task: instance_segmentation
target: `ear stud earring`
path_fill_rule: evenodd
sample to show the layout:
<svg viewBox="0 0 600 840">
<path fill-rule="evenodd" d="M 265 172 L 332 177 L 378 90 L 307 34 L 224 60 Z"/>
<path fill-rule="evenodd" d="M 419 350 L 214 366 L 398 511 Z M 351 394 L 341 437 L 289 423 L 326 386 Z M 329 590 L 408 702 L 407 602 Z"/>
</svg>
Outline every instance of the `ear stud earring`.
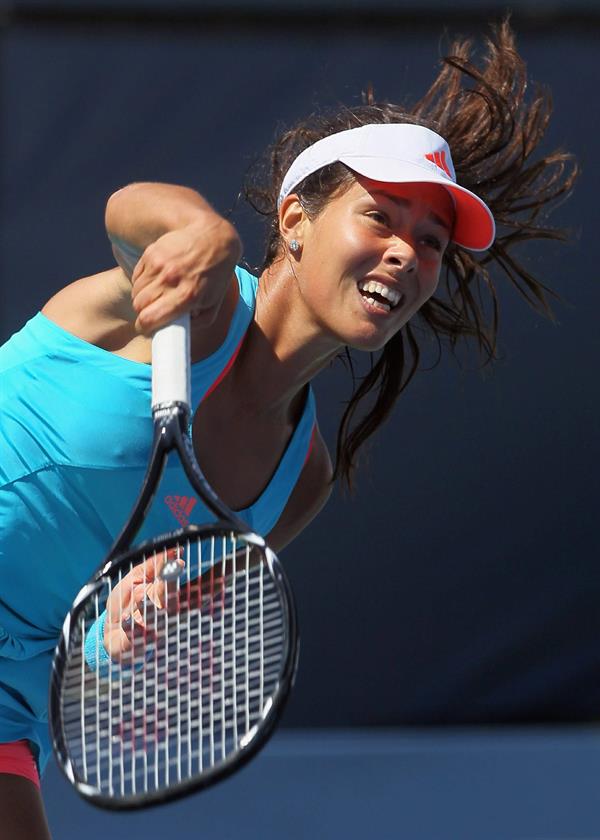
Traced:
<svg viewBox="0 0 600 840">
<path fill-rule="evenodd" d="M 289 250 L 295 253 L 298 252 L 300 248 L 300 244 L 299 243 L 296 239 L 292 239 L 289 244 Z"/>
</svg>

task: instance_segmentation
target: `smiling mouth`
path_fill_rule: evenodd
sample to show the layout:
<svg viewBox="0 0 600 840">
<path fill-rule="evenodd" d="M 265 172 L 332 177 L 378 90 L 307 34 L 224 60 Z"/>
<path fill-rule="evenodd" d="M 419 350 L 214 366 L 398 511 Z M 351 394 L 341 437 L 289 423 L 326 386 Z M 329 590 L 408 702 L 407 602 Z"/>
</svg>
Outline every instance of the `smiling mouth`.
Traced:
<svg viewBox="0 0 600 840">
<path fill-rule="evenodd" d="M 359 292 L 364 300 L 373 307 L 383 312 L 389 312 L 397 307 L 404 298 L 404 295 L 398 291 L 373 280 L 359 281 L 357 285 Z"/>
</svg>

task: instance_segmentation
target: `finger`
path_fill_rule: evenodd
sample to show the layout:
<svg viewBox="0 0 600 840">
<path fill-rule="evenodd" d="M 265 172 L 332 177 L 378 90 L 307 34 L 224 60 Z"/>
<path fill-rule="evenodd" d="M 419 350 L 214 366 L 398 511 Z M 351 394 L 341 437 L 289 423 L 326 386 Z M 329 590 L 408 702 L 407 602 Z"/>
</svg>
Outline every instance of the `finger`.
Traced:
<svg viewBox="0 0 600 840">
<path fill-rule="evenodd" d="M 132 283 L 132 294 L 135 299 L 142 291 L 147 291 L 150 286 L 157 285 L 159 289 L 172 288 L 178 288 L 183 282 L 187 285 L 194 286 L 194 279 L 178 266 L 174 265 L 165 266 L 161 263 L 157 265 L 150 264 L 146 262 L 143 270 L 135 279 Z"/>
<path fill-rule="evenodd" d="M 132 285 L 131 294 L 132 308 L 138 313 L 155 301 L 165 292 L 166 287 L 161 278 L 145 273 L 135 285 Z"/>
<path fill-rule="evenodd" d="M 178 547 L 173 548 L 156 552 L 146 557 L 144 561 L 135 566 L 129 574 L 123 580 L 124 583 L 131 574 L 130 581 L 131 584 L 137 584 L 151 582 L 161 571 L 167 559 L 174 558 L 180 555 Z"/>
<path fill-rule="evenodd" d="M 160 274 L 164 267 L 165 263 L 164 259 L 157 250 L 156 243 L 151 243 L 144 251 L 137 264 L 132 275 L 132 285 L 139 284 L 143 286 L 148 279 L 152 279 Z"/>
<path fill-rule="evenodd" d="M 126 575 L 116 587 L 112 591 L 107 600 L 106 608 L 108 619 L 111 623 L 119 623 L 122 615 L 131 610 L 131 606 L 133 590 L 133 581 L 131 575 Z"/>
<path fill-rule="evenodd" d="M 139 609 L 134 612 L 124 615 L 121 621 L 121 628 L 126 634 L 129 640 L 141 633 L 147 633 L 143 616 Z"/>
<path fill-rule="evenodd" d="M 157 578 L 148 589 L 148 597 L 157 608 L 162 610 L 171 607 L 178 602 L 178 593 L 179 589 L 177 581 L 167 581 Z"/>
<path fill-rule="evenodd" d="M 160 609 L 164 608 L 164 601 L 165 583 L 157 577 L 154 582 L 148 587 L 148 597 L 154 606 Z"/>
<path fill-rule="evenodd" d="M 160 328 L 168 325 L 183 313 L 178 311 L 163 295 L 150 304 L 139 312 L 135 324 L 136 330 L 150 337 Z"/>
<path fill-rule="evenodd" d="M 141 615 L 141 610 L 145 597 L 146 586 L 138 585 L 129 589 L 124 593 L 115 591 L 116 597 L 110 606 L 108 618 L 111 624 L 116 625 L 121 625 L 124 629 L 132 620 L 132 616 L 137 613 Z"/>
<path fill-rule="evenodd" d="M 141 276 L 145 270 L 145 263 L 143 255 L 137 262 L 131 275 L 132 288 L 138 283 Z"/>
<path fill-rule="evenodd" d="M 162 327 L 167 325 L 180 316 L 188 312 L 193 313 L 192 317 L 195 325 L 207 327 L 214 323 L 220 311 L 222 301 L 215 305 L 204 307 L 190 300 L 179 301 L 175 296 L 164 293 L 160 297 L 139 312 L 135 325 L 137 330 L 149 336 Z"/>
<path fill-rule="evenodd" d="M 159 555 L 151 555 L 142 562 L 135 566 L 130 573 L 130 578 L 128 582 L 132 588 L 138 584 L 145 584 L 153 581 L 159 570 L 158 566 L 159 560 Z M 129 575 L 122 579 L 124 584 L 129 576 Z"/>
<path fill-rule="evenodd" d="M 134 294 L 139 292 L 149 284 L 158 279 L 162 270 L 162 264 L 155 260 L 151 260 L 144 256 L 137 263 L 131 278 L 132 290 Z"/>
<path fill-rule="evenodd" d="M 119 662 L 123 656 L 131 651 L 132 645 L 128 634 L 124 630 L 114 628 L 105 636 L 104 643 L 107 652 L 111 660 Z"/>
<path fill-rule="evenodd" d="M 137 620 L 136 617 L 129 617 L 129 620 L 125 619 L 122 623 L 120 628 L 111 634 L 112 643 L 115 651 L 122 655 L 125 653 L 135 656 L 144 656 L 149 644 L 157 640 L 157 635 L 152 626 L 151 621 L 149 627 L 145 627 L 143 622 Z"/>
<path fill-rule="evenodd" d="M 194 291 L 191 285 L 181 285 L 175 288 L 169 288 L 162 284 L 160 296 L 150 302 L 139 311 L 137 321 L 145 332 L 153 331 L 169 323 L 192 308 L 194 301 Z"/>
<path fill-rule="evenodd" d="M 164 581 L 156 579 L 150 586 L 147 593 L 152 610 L 165 611 L 169 614 L 174 614 L 180 609 L 181 595 L 181 591 L 179 581 L 168 580 Z"/>
<path fill-rule="evenodd" d="M 151 588 L 154 584 L 150 584 L 141 594 L 137 591 L 137 596 L 130 608 L 123 612 L 120 618 L 120 622 L 121 629 L 131 637 L 142 632 L 146 633 L 148 627 L 151 629 L 156 622 L 156 616 L 158 607 L 153 600 L 151 596 Z"/>
</svg>

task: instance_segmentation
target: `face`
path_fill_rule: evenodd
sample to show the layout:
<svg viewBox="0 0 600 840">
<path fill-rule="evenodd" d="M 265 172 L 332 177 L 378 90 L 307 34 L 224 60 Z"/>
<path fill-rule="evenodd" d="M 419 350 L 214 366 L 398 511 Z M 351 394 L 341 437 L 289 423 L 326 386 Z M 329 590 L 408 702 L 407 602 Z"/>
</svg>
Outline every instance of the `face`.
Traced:
<svg viewBox="0 0 600 840">
<path fill-rule="evenodd" d="M 436 291 L 444 252 L 450 239 L 454 216 L 453 202 L 447 190 L 436 184 L 384 184 L 358 176 L 351 188 L 329 202 L 319 216 L 312 221 L 305 219 L 301 222 L 302 253 L 296 269 L 300 292 L 320 325 L 343 344 L 365 350 L 378 350 L 406 323 Z"/>
</svg>

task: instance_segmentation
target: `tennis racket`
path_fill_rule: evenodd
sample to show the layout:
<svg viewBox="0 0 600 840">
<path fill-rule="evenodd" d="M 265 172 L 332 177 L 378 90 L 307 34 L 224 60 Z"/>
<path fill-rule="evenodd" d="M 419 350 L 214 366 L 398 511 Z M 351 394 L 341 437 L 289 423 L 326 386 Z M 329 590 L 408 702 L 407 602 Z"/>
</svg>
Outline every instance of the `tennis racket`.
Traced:
<svg viewBox="0 0 600 840">
<path fill-rule="evenodd" d="M 295 675 L 298 652 L 296 612 L 289 583 L 273 551 L 213 493 L 196 462 L 189 434 L 190 408 L 189 315 L 156 332 L 152 345 L 152 410 L 154 435 L 149 464 L 135 507 L 99 572 L 80 591 L 65 621 L 53 661 L 50 689 L 50 725 L 55 755 L 64 774 L 86 800 L 108 809 L 134 809 L 172 800 L 221 780 L 246 763 L 268 739 L 283 709 Z M 131 546 L 147 515 L 169 456 L 177 456 L 192 486 L 217 520 L 214 524 L 187 527 Z"/>
</svg>

